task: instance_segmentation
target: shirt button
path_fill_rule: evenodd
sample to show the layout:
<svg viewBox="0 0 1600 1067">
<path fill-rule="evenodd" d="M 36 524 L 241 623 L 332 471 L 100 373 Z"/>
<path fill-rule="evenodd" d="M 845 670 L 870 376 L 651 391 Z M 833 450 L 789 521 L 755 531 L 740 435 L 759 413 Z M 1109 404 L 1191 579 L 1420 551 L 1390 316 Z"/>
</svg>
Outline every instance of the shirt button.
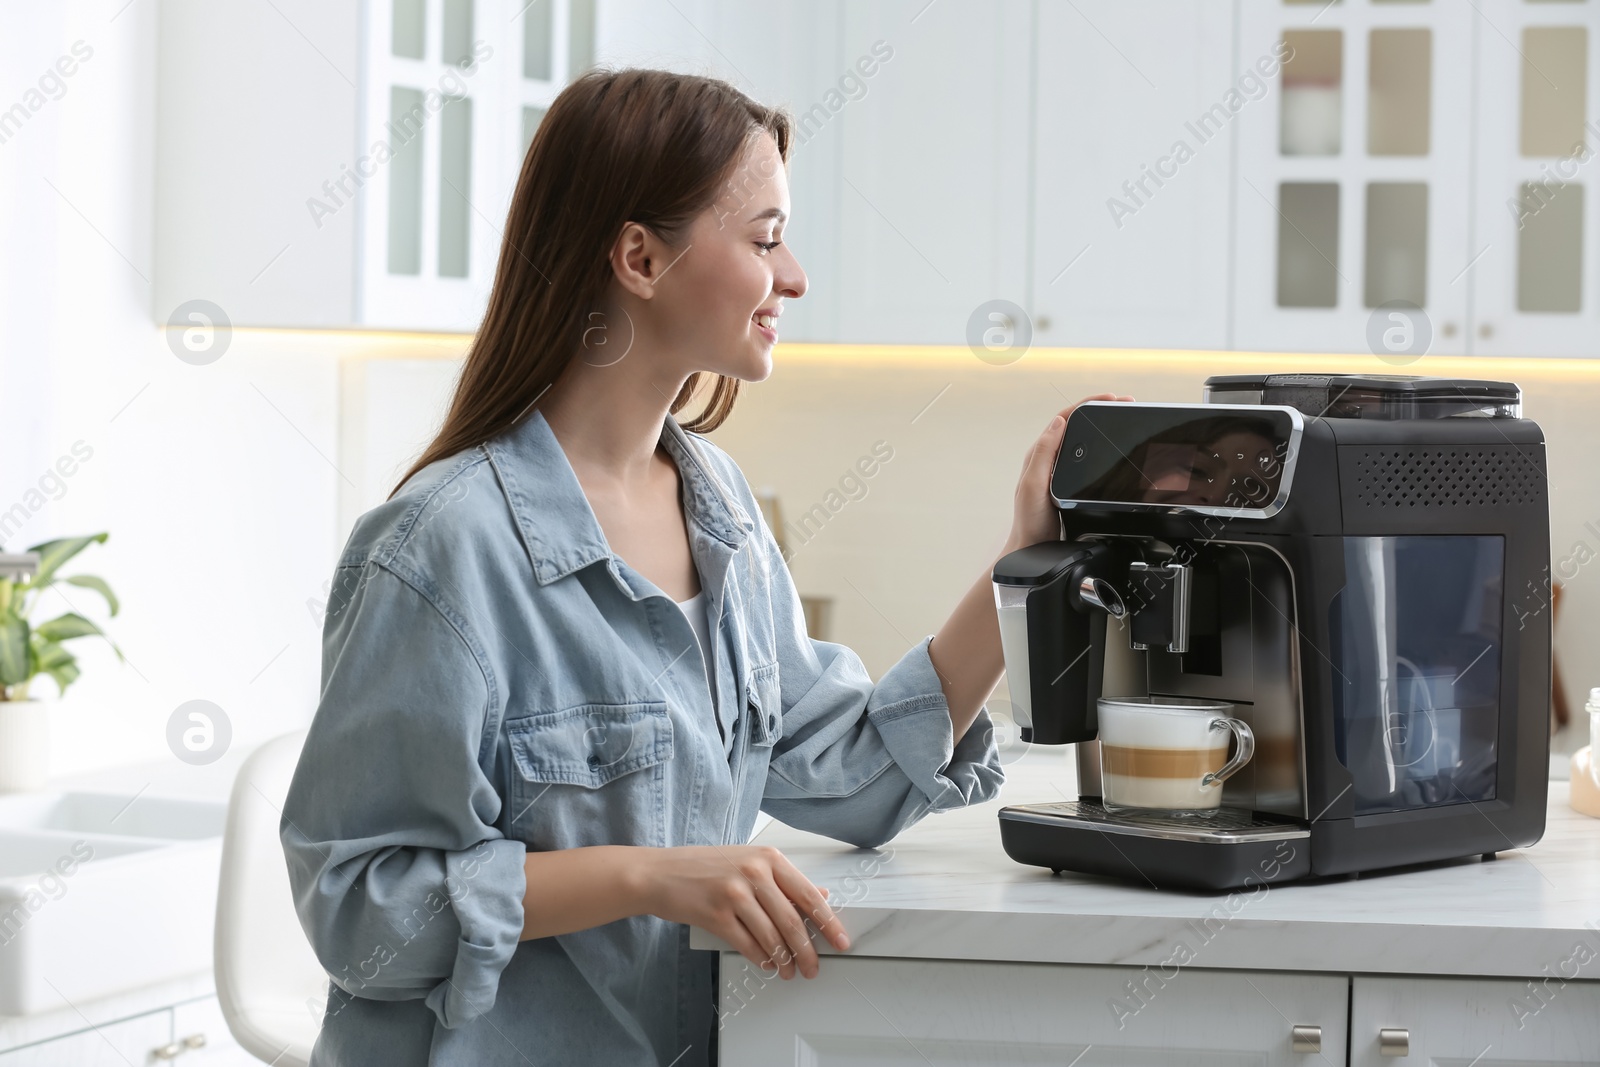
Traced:
<svg viewBox="0 0 1600 1067">
<path fill-rule="evenodd" d="M 590 755 L 586 761 L 591 768 L 600 766 L 601 760 L 597 755 Z"/>
<path fill-rule="evenodd" d="M 769 733 L 776 734 L 778 727 L 778 718 L 775 712 L 768 717 L 767 724 Z"/>
</svg>

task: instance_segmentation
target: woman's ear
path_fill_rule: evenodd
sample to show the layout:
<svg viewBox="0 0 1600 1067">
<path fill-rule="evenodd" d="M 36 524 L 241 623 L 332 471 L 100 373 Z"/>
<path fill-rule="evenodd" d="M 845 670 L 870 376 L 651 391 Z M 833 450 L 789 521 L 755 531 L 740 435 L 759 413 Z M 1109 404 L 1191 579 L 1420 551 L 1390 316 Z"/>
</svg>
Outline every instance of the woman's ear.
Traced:
<svg viewBox="0 0 1600 1067">
<path fill-rule="evenodd" d="M 651 299 L 661 269 L 664 247 L 653 233 L 638 223 L 628 221 L 623 227 L 611 251 L 610 260 L 615 277 L 625 290 L 641 299 Z"/>
</svg>

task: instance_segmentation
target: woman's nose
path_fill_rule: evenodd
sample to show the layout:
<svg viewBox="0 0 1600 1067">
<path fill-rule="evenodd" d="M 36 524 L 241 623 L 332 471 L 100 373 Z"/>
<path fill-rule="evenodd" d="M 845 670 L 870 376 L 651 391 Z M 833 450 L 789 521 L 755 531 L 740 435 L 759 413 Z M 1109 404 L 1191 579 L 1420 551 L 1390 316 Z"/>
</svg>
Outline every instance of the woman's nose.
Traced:
<svg viewBox="0 0 1600 1067">
<path fill-rule="evenodd" d="M 808 285 L 807 277 L 792 252 L 788 252 L 788 244 L 779 247 L 787 253 L 781 258 L 774 276 L 774 290 L 778 295 L 790 298 L 798 298 L 806 292 Z"/>
</svg>

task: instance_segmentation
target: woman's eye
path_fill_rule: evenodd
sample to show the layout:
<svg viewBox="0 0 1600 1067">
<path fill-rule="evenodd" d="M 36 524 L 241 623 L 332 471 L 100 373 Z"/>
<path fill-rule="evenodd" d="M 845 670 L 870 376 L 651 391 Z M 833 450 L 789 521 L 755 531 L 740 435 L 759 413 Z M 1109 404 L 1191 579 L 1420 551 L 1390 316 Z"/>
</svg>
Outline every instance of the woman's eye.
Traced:
<svg viewBox="0 0 1600 1067">
<path fill-rule="evenodd" d="M 779 246 L 783 242 L 776 240 L 769 242 L 756 242 L 757 247 L 761 249 L 764 254 Z"/>
</svg>

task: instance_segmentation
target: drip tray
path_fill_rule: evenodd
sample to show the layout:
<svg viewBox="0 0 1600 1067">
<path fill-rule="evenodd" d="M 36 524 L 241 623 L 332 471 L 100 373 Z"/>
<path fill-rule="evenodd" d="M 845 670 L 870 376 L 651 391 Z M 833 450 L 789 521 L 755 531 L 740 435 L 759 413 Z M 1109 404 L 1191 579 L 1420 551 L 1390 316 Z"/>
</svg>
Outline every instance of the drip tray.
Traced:
<svg viewBox="0 0 1600 1067">
<path fill-rule="evenodd" d="M 1002 810 L 1015 818 L 1034 818 L 1049 823 L 1066 821 L 1090 823 L 1098 831 L 1180 840 L 1216 842 L 1282 840 L 1310 837 L 1310 831 L 1303 824 L 1284 818 L 1257 815 L 1240 809 L 1219 808 L 1216 812 L 1198 816 L 1138 815 L 1112 815 L 1098 802 L 1080 801 L 1011 806 Z"/>
<path fill-rule="evenodd" d="M 1217 890 L 1297 879 L 1310 873 L 1310 831 L 1307 825 L 1282 817 L 1226 808 L 1200 817 L 1110 815 L 1099 802 L 1083 800 L 1004 807 L 999 813 L 1002 841 L 1008 856 L 1021 863 L 1065 871 L 1108 875 L 1162 888 Z"/>
</svg>

